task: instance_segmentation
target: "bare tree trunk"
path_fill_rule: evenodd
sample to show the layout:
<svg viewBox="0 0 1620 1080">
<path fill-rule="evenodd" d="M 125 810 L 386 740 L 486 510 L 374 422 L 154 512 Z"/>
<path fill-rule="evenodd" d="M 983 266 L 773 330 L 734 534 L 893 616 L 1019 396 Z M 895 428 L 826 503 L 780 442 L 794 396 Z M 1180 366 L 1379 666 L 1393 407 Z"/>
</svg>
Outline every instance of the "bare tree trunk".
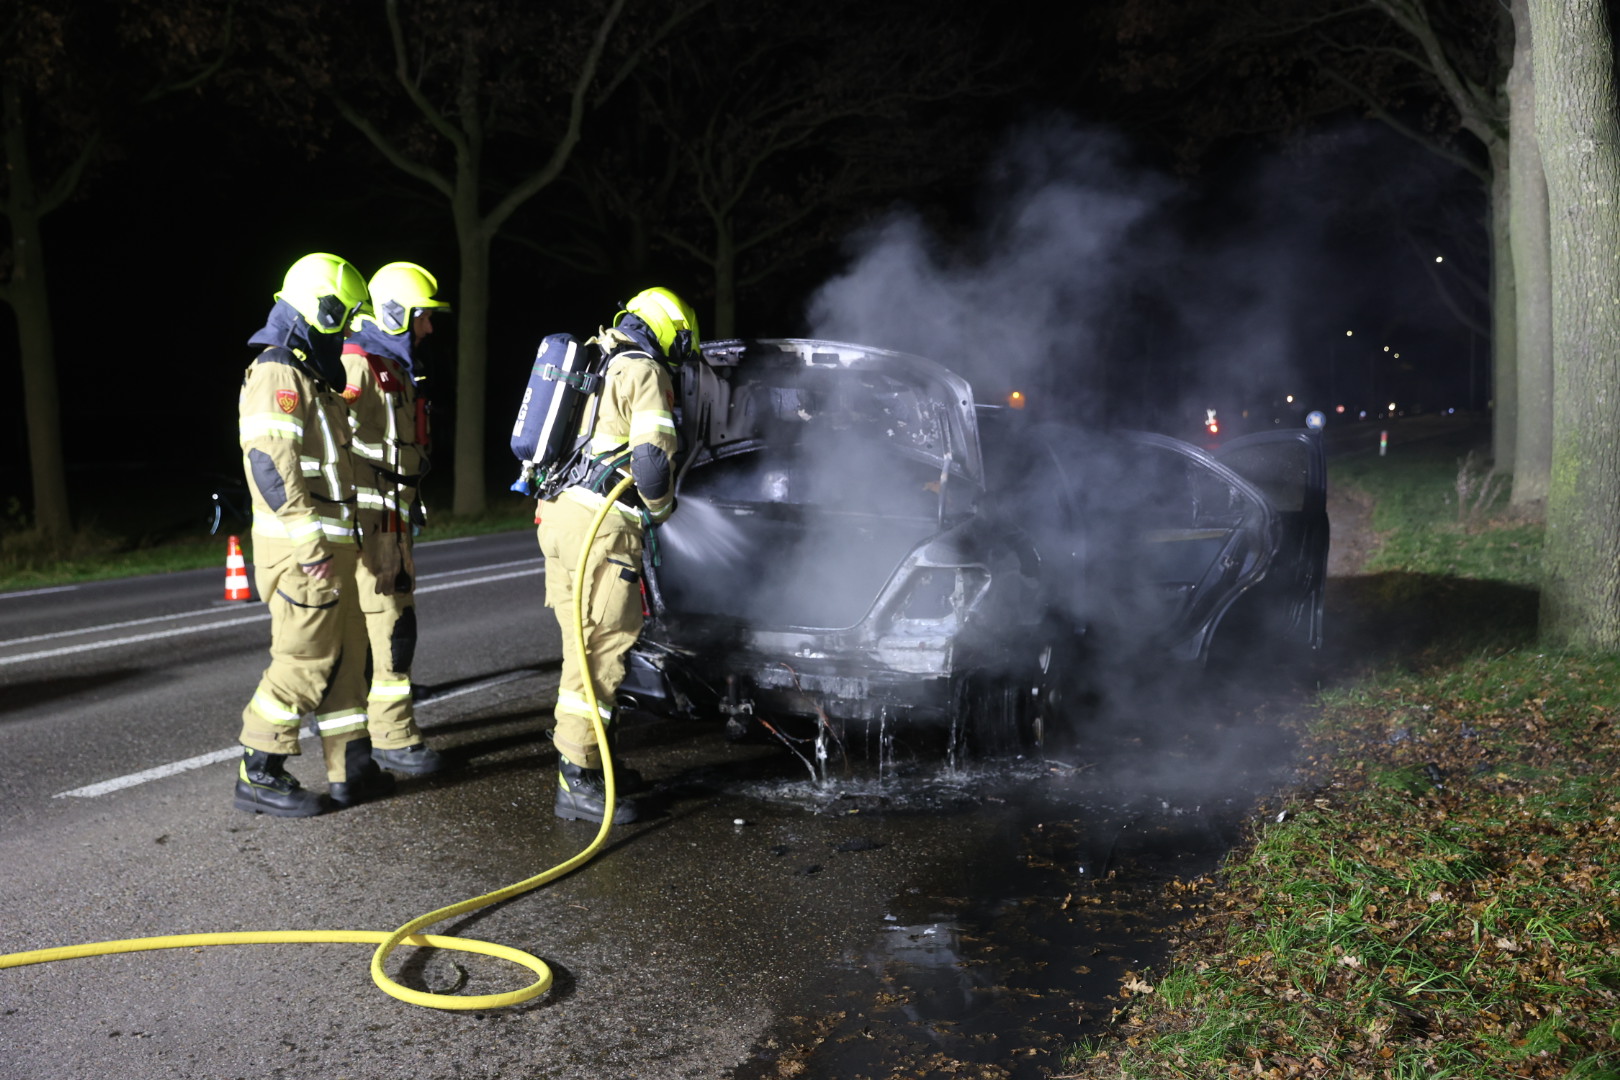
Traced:
<svg viewBox="0 0 1620 1080">
<path fill-rule="evenodd" d="M 1526 0 L 1514 0 L 1515 52 L 1506 87 L 1510 108 L 1510 231 L 1517 304 L 1517 416 L 1511 504 L 1522 509 L 1546 500 L 1551 469 L 1553 420 L 1552 303 L 1546 181 L 1535 131 L 1535 87 L 1531 27 Z"/>
<path fill-rule="evenodd" d="M 1517 463 L 1518 393 L 1516 340 L 1517 294 L 1511 243 L 1510 215 L 1511 199 L 1511 180 L 1506 143 L 1492 143 L 1487 146 L 1491 162 L 1489 221 L 1491 251 L 1492 425 L 1493 467 L 1504 472 L 1514 472 Z"/>
<path fill-rule="evenodd" d="M 1604 0 L 1530 0 L 1536 84 L 1537 128 L 1548 185 L 1553 300 L 1554 436 L 1540 621 L 1544 636 L 1554 643 L 1604 650 L 1620 648 L 1620 381 L 1615 368 L 1620 349 L 1620 130 L 1617 123 L 1611 37 Z"/>
<path fill-rule="evenodd" d="M 457 188 L 455 217 L 458 235 L 461 279 L 455 316 L 457 328 L 457 359 L 452 510 L 458 515 L 478 515 L 487 509 L 485 474 L 485 420 L 491 239 L 477 208 L 478 184 L 470 183 Z"/>
<path fill-rule="evenodd" d="M 48 293 L 44 272 L 39 221 L 26 213 L 14 213 L 11 218 L 14 265 L 8 292 L 17 320 L 23 382 L 35 524 L 46 537 L 58 542 L 69 536 L 72 530 L 66 482 L 60 415 L 60 401 Z"/>
<path fill-rule="evenodd" d="M 17 319 L 35 523 L 45 536 L 59 542 L 72 532 L 66 481 L 60 415 L 60 401 L 41 232 L 42 215 L 28 151 L 27 134 L 18 85 L 9 77 L 0 88 L 4 112 L 4 157 L 9 189 L 4 207 L 12 238 L 12 271 L 0 294 L 12 306 Z"/>
</svg>

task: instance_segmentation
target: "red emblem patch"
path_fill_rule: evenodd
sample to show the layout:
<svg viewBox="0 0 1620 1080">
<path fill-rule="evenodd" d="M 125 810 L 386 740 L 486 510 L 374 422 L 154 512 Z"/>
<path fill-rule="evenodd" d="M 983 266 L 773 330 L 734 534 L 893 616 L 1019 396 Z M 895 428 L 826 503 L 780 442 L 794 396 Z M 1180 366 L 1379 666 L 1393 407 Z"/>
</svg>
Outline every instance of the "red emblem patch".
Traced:
<svg viewBox="0 0 1620 1080">
<path fill-rule="evenodd" d="M 361 393 L 361 389 L 357 384 L 347 383 L 342 393 L 343 399 L 351 404 L 357 400 Z"/>
<path fill-rule="evenodd" d="M 299 395 L 296 390 L 286 389 L 276 390 L 275 396 L 277 405 L 284 413 L 291 414 L 299 407 Z"/>
</svg>

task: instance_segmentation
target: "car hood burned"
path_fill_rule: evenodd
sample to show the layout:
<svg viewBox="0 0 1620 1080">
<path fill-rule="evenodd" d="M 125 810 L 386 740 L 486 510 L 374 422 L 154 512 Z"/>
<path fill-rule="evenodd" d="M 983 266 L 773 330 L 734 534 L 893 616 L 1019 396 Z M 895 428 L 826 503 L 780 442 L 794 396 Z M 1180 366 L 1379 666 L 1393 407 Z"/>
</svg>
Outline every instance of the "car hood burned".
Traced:
<svg viewBox="0 0 1620 1080">
<path fill-rule="evenodd" d="M 685 455 L 677 485 L 677 512 L 648 549 L 648 620 L 619 697 L 639 708 L 725 719 L 735 730 L 769 716 L 807 718 L 822 726 L 889 718 L 933 724 L 1006 748 L 1037 739 L 1065 701 L 1079 700 L 1100 664 L 1127 651 L 1202 661 L 1215 631 L 1241 598 L 1255 599 L 1276 635 L 1313 645 L 1320 635 L 1320 567 L 1326 554 L 1319 439 L 1296 431 L 1245 449 L 1249 468 L 1235 470 L 1189 444 L 1158 435 L 1099 436 L 976 405 L 966 381 L 925 358 L 844 343 L 786 339 L 712 343 L 681 373 L 677 419 Z"/>
<path fill-rule="evenodd" d="M 983 476 L 971 388 L 966 381 L 933 361 L 903 353 L 844 343 L 804 339 L 771 339 L 755 341 L 723 341 L 703 347 L 703 363 L 686 364 L 682 377 L 683 435 L 693 449 L 689 464 L 761 443 L 784 445 L 799 441 L 808 433 L 839 432 L 872 444 L 886 444 L 897 452 L 977 485 Z"/>
</svg>

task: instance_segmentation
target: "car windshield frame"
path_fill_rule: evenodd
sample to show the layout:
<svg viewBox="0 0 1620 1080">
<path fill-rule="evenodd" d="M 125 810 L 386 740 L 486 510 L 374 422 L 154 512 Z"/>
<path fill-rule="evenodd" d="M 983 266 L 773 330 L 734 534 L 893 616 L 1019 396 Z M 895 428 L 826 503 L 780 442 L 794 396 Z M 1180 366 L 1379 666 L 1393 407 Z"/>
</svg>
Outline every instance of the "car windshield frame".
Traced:
<svg viewBox="0 0 1620 1080">
<path fill-rule="evenodd" d="M 803 338 L 732 339 L 704 344 L 701 361 L 689 361 L 682 380 L 683 430 L 694 457 L 723 457 L 769 440 L 745 425 L 734 428 L 733 393 L 741 385 L 770 385 L 765 370 L 798 367 L 804 370 L 867 372 L 881 376 L 929 406 L 928 415 L 940 437 L 937 445 L 931 445 L 897 425 L 888 429 L 889 445 L 904 456 L 929 463 L 957 481 L 964 480 L 982 490 L 984 471 L 972 390 L 967 381 L 936 362 L 912 354 L 849 343 Z"/>
</svg>

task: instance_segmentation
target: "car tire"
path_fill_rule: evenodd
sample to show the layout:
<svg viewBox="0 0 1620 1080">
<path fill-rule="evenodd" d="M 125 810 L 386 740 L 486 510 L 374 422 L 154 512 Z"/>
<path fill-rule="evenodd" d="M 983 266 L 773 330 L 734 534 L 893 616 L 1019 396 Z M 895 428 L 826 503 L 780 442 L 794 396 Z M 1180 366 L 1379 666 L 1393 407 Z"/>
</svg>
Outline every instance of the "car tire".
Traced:
<svg viewBox="0 0 1620 1080">
<path fill-rule="evenodd" d="M 970 756 L 981 760 L 1022 756 L 1038 748 L 1045 732 L 1046 718 L 1035 689 L 1027 681 L 1005 676 L 971 675 L 960 680 L 955 697 L 956 721 L 953 725 L 958 741 Z"/>
</svg>

